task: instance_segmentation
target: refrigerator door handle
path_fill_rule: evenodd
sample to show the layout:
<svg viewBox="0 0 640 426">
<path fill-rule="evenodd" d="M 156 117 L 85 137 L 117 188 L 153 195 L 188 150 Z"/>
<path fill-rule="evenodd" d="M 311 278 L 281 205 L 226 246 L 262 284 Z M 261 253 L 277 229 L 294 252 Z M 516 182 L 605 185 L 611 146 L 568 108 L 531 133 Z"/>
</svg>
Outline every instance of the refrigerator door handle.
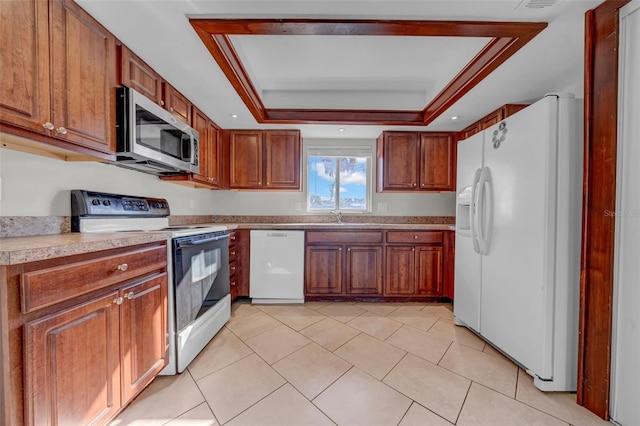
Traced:
<svg viewBox="0 0 640 426">
<path fill-rule="evenodd" d="M 471 238 L 473 245 L 474 250 L 476 253 L 480 253 L 480 246 L 478 241 L 477 224 L 477 205 L 478 185 L 481 175 L 482 169 L 477 169 L 475 173 L 473 182 L 472 187 L 472 191 L 470 203 L 469 214 L 469 218 L 471 233 Z"/>
<path fill-rule="evenodd" d="M 478 204 L 477 225 L 478 241 L 481 254 L 488 255 L 489 243 L 489 239 L 491 234 L 492 198 L 490 171 L 488 167 L 483 167 L 478 186 Z M 485 222 L 488 222 L 486 232 L 485 231 Z"/>
</svg>

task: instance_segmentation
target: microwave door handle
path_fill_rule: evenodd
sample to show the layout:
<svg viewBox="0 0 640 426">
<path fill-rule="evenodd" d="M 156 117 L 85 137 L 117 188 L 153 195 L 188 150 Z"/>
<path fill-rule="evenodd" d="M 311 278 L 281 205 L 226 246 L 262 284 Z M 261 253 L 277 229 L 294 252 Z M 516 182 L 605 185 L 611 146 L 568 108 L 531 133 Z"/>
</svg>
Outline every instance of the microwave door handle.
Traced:
<svg viewBox="0 0 640 426">
<path fill-rule="evenodd" d="M 190 242 L 184 242 L 178 243 L 178 248 L 196 246 L 212 242 L 218 241 L 224 238 L 229 238 L 226 236 L 222 236 L 224 237 L 215 237 L 213 238 Z"/>
</svg>

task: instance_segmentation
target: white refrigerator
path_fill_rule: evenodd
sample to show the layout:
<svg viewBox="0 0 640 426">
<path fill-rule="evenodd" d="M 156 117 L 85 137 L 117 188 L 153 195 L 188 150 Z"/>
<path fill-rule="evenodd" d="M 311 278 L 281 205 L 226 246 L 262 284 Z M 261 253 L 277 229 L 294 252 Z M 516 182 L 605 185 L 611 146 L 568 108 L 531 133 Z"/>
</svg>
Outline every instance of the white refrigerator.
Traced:
<svg viewBox="0 0 640 426">
<path fill-rule="evenodd" d="M 503 121 L 458 143 L 454 316 L 456 324 L 467 326 L 520 365 L 532 376 L 537 387 L 545 391 L 575 391 L 577 383 L 577 362 L 582 185 L 582 102 L 567 94 L 547 96 Z"/>
</svg>

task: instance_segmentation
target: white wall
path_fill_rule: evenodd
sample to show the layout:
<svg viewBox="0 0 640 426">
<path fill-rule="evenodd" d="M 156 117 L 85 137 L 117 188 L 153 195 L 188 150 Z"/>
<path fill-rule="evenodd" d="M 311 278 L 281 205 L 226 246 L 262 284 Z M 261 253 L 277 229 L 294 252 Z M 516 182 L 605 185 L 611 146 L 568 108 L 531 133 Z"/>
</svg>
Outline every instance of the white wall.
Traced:
<svg viewBox="0 0 640 426">
<path fill-rule="evenodd" d="M 70 189 L 83 189 L 132 195 L 156 196 L 168 199 L 172 214 L 185 215 L 210 215 L 212 199 L 209 191 L 195 189 L 161 181 L 157 177 L 134 171 L 123 169 L 112 165 L 93 162 L 68 162 L 0 148 L 0 173 L 2 189 L 2 197 L 0 201 L 0 214 L 4 216 L 70 216 Z"/>
<path fill-rule="evenodd" d="M 307 214 L 305 192 L 223 191 L 212 191 L 204 189 L 195 189 L 161 181 L 155 176 L 120 168 L 112 165 L 93 162 L 68 162 L 0 148 L 0 216 L 70 216 L 69 189 L 80 189 L 168 198 L 173 215 L 290 215 Z M 374 215 L 405 216 L 455 216 L 455 193 L 376 193 L 374 187 L 372 202 Z M 304 140 L 303 154 L 306 158 L 306 147 L 310 145 L 336 146 L 363 145 L 372 147 L 375 160 L 375 140 L 340 140 L 336 139 L 324 140 Z M 379 203 L 386 203 L 386 212 L 378 211 Z M 303 183 L 306 183 L 306 173 L 303 160 Z M 375 161 L 373 161 L 373 172 L 375 177 Z M 297 203 L 302 210 L 295 210 Z"/>
</svg>

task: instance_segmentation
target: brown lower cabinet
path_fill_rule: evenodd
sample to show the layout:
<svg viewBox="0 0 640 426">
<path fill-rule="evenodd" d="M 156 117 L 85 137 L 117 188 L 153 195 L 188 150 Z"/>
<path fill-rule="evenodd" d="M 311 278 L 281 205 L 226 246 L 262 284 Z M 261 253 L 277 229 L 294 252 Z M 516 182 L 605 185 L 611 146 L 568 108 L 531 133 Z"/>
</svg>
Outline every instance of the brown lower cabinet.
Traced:
<svg viewBox="0 0 640 426">
<path fill-rule="evenodd" d="M 242 230 L 234 230 L 229 232 L 229 263 L 230 285 L 230 293 L 232 301 L 240 297 L 249 297 L 249 276 L 250 236 L 250 230 L 244 229 Z"/>
<path fill-rule="evenodd" d="M 159 242 L 0 268 L 2 325 L 2 365 L 3 386 L 0 423 L 10 425 L 58 425 L 105 424 L 119 412 L 161 371 L 168 361 L 166 244 Z"/>
<path fill-rule="evenodd" d="M 449 253 L 447 245 L 450 231 L 398 231 L 368 230 L 364 231 L 343 230 L 339 231 L 327 230 L 306 231 L 305 266 L 305 297 L 346 299 L 350 298 L 415 299 L 451 298 L 452 292 L 444 292 L 445 284 L 452 278 L 448 273 Z"/>
</svg>

